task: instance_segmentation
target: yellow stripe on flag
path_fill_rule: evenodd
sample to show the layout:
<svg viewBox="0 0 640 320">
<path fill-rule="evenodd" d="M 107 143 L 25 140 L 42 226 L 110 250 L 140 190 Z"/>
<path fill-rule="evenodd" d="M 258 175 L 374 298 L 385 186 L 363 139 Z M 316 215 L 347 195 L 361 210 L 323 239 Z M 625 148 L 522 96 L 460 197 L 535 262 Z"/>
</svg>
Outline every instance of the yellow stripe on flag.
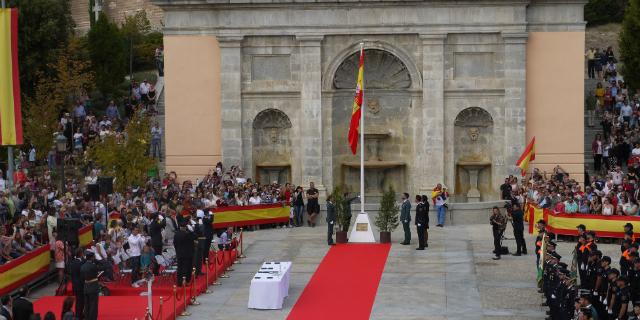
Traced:
<svg viewBox="0 0 640 320">
<path fill-rule="evenodd" d="M 12 16 L 11 9 L 0 9 L 0 132 L 2 145 L 16 145 L 15 109 L 13 74 L 12 47 Z"/>
<path fill-rule="evenodd" d="M 33 274 L 37 271 L 50 264 L 51 259 L 49 250 L 44 250 L 39 254 L 15 267 L 9 269 L 4 272 L 0 273 L 0 288 L 6 288 L 15 283 Z"/>
<path fill-rule="evenodd" d="M 79 233 L 79 243 L 81 247 L 84 247 L 88 245 L 93 241 L 92 226 L 90 225 L 82 228 L 78 231 Z"/>
<path fill-rule="evenodd" d="M 247 221 L 266 219 L 271 219 L 289 217 L 290 209 L 289 205 L 284 207 L 268 208 L 257 208 L 249 210 L 225 211 L 215 213 L 214 224 L 223 223 L 227 223 Z"/>
</svg>

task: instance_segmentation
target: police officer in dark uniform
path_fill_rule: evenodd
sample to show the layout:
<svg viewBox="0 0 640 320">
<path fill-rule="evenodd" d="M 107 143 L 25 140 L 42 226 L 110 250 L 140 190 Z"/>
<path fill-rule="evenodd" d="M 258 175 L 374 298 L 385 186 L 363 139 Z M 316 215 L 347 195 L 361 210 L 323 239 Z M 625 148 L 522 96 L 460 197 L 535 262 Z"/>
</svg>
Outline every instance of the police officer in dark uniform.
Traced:
<svg viewBox="0 0 640 320">
<path fill-rule="evenodd" d="M 202 266 L 205 256 L 204 254 L 206 238 L 204 234 L 204 228 L 203 223 L 201 219 L 204 218 L 204 212 L 198 209 L 198 214 L 196 223 L 194 231 L 196 238 L 196 245 L 195 249 L 194 264 L 196 276 L 202 275 Z"/>
<path fill-rule="evenodd" d="M 522 254 L 527 254 L 527 250 L 526 245 L 523 234 L 524 234 L 524 213 L 520 207 L 520 205 L 518 202 L 514 202 L 512 206 L 511 211 L 509 212 L 512 219 L 512 223 L 513 231 L 516 242 L 517 248 L 516 253 L 512 254 L 515 256 L 519 256 Z"/>
<path fill-rule="evenodd" d="M 78 248 L 74 253 L 74 256 L 69 263 L 69 270 L 71 278 L 73 292 L 76 298 L 75 307 L 75 313 L 78 318 L 82 318 L 84 310 L 84 282 L 81 275 L 81 268 L 85 261 L 82 259 L 83 253 L 82 249 Z"/>
<path fill-rule="evenodd" d="M 415 250 L 425 250 L 425 234 L 426 226 L 428 222 L 428 216 L 427 209 L 423 202 L 424 200 L 421 195 L 416 195 L 415 199 L 417 204 L 416 207 L 416 212 L 415 223 L 417 230 L 417 234 L 419 245 Z"/>
<path fill-rule="evenodd" d="M 196 236 L 191 232 L 187 231 L 186 222 L 181 220 L 179 229 L 174 236 L 174 246 L 176 253 L 177 265 L 176 280 L 178 286 L 182 286 L 183 276 L 188 283 L 191 278 L 191 271 L 193 267 L 193 261 Z"/>
<path fill-rule="evenodd" d="M 98 272 L 98 268 L 95 262 L 95 257 L 92 251 L 86 250 L 85 255 L 86 261 L 82 266 L 80 271 L 82 280 L 84 281 L 84 320 L 96 320 L 98 317 L 98 305 L 99 291 Z"/>
<path fill-rule="evenodd" d="M 629 279 L 630 283 L 631 299 L 635 307 L 640 299 L 640 258 L 635 258 L 633 262 L 633 267 L 629 274 L 630 274 Z"/>
<path fill-rule="evenodd" d="M 625 276 L 621 276 L 617 278 L 616 283 L 618 289 L 615 293 L 615 297 L 612 310 L 613 312 L 612 318 L 621 320 L 629 318 L 627 316 L 628 307 L 630 300 L 630 288 L 628 284 L 628 278 Z"/>
<path fill-rule="evenodd" d="M 326 211 L 327 233 L 327 242 L 329 246 L 334 245 L 333 236 L 334 225 L 336 220 L 336 217 L 335 206 L 333 202 L 333 195 L 329 195 L 327 198 L 326 207 Z"/>
</svg>

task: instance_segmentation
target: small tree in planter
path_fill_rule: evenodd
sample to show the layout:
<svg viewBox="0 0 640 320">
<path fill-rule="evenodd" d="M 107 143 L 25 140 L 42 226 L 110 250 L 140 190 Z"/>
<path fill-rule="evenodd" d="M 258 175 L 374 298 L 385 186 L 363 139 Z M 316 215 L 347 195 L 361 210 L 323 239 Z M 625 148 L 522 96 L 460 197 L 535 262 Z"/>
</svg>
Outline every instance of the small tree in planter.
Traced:
<svg viewBox="0 0 640 320">
<path fill-rule="evenodd" d="M 391 239 L 391 232 L 397 228 L 399 224 L 399 207 L 396 203 L 395 198 L 395 191 L 391 188 L 384 193 L 380 205 L 379 212 L 375 220 L 375 224 L 380 232 L 380 243 L 390 243 Z"/>
<path fill-rule="evenodd" d="M 347 243 L 347 231 L 342 230 L 348 230 L 349 220 L 345 213 L 345 206 L 342 186 L 336 186 L 332 193 L 332 197 L 335 209 L 336 217 L 337 230 L 336 231 L 336 243 Z"/>
</svg>

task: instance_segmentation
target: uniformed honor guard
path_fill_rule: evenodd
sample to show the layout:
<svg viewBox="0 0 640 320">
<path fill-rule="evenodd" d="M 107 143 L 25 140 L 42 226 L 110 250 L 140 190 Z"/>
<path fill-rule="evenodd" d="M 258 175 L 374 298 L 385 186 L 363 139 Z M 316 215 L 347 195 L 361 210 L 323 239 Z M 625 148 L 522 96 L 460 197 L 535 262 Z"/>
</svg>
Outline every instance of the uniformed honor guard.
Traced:
<svg viewBox="0 0 640 320">
<path fill-rule="evenodd" d="M 411 240 L 410 221 L 411 223 L 411 204 L 409 198 L 409 194 L 405 192 L 402 196 L 402 201 L 400 219 L 401 220 L 404 232 L 404 241 L 400 243 L 403 245 L 409 245 Z"/>
<path fill-rule="evenodd" d="M 98 317 L 98 305 L 99 291 L 98 272 L 98 268 L 95 262 L 95 254 L 91 251 L 87 250 L 85 253 L 85 262 L 82 266 L 80 271 L 82 280 L 84 281 L 84 320 L 96 320 Z"/>
<path fill-rule="evenodd" d="M 81 268 L 85 261 L 82 259 L 83 255 L 83 249 L 79 248 L 74 251 L 74 256 L 71 260 L 69 264 L 69 269 L 72 285 L 72 291 L 76 298 L 75 305 L 75 313 L 80 319 L 84 312 L 84 282 L 81 273 Z"/>
<path fill-rule="evenodd" d="M 210 249 L 211 245 L 214 235 L 214 230 L 213 226 L 214 220 L 214 216 L 209 209 L 204 210 L 205 214 L 202 220 L 205 239 L 205 243 L 204 254 L 203 259 L 206 260 L 209 256 Z"/>
<path fill-rule="evenodd" d="M 415 250 L 425 250 L 425 232 L 428 221 L 428 214 L 426 210 L 426 206 L 424 204 L 424 200 L 420 195 L 416 195 L 415 199 L 417 204 L 416 209 L 415 223 L 417 230 L 417 234 L 419 245 Z"/>
<path fill-rule="evenodd" d="M 183 276 L 188 283 L 191 278 L 191 273 L 193 265 L 194 249 L 195 248 L 194 243 L 196 239 L 195 235 L 191 232 L 187 231 L 186 222 L 181 220 L 179 229 L 174 236 L 174 246 L 176 253 L 177 265 L 176 280 L 178 286 L 182 286 L 182 282 Z"/>
<path fill-rule="evenodd" d="M 428 233 L 430 221 L 429 216 L 430 208 L 430 204 L 429 199 L 426 195 L 422 195 L 421 197 L 423 205 L 424 205 L 426 213 L 426 226 L 424 231 L 424 235 L 425 247 L 428 247 L 428 243 L 429 235 Z"/>
<path fill-rule="evenodd" d="M 327 197 L 326 210 L 327 211 L 326 220 L 328 229 L 327 234 L 327 240 L 329 246 L 334 245 L 333 236 L 333 232 L 334 226 L 336 219 L 335 205 L 333 203 L 333 197 L 334 196 L 330 195 Z"/>
</svg>

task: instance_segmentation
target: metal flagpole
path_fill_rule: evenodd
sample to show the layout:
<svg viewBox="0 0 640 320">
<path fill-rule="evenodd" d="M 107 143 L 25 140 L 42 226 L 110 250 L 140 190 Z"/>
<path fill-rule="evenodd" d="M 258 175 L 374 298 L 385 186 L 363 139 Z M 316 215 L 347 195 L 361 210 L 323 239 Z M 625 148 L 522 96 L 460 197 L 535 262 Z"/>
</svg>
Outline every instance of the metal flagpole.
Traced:
<svg viewBox="0 0 640 320">
<path fill-rule="evenodd" d="M 360 213 L 365 213 L 364 209 L 365 205 L 365 186 L 364 173 L 365 169 L 364 164 L 364 145 L 365 123 L 365 110 L 363 109 L 365 105 L 364 100 L 364 71 L 363 69 L 362 83 L 360 88 L 362 95 L 362 100 L 360 108 L 361 113 L 360 136 L 360 153 L 361 151 L 360 160 L 360 189 L 361 209 Z M 361 49 L 360 51 L 361 55 L 364 55 L 364 44 L 362 41 L 360 44 Z M 363 67 L 364 70 L 364 64 Z"/>
</svg>

